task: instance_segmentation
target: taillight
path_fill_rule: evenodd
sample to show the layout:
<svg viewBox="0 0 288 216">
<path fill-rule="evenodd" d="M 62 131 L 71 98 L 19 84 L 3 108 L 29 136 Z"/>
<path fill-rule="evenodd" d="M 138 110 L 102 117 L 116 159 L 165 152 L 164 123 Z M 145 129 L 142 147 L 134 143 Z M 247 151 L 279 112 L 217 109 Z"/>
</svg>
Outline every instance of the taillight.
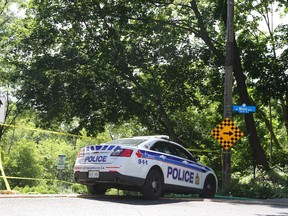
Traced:
<svg viewBox="0 0 288 216">
<path fill-rule="evenodd" d="M 139 158 L 143 157 L 142 156 L 142 154 L 139 149 L 136 153 L 136 156 Z"/>
<path fill-rule="evenodd" d="M 78 152 L 77 157 L 77 158 L 81 158 L 84 157 L 84 148 L 79 151 L 81 152 Z"/>
<path fill-rule="evenodd" d="M 114 151 L 111 155 L 111 156 L 126 157 L 131 157 L 131 156 L 133 152 L 133 150 L 129 149 L 118 149 Z"/>
</svg>

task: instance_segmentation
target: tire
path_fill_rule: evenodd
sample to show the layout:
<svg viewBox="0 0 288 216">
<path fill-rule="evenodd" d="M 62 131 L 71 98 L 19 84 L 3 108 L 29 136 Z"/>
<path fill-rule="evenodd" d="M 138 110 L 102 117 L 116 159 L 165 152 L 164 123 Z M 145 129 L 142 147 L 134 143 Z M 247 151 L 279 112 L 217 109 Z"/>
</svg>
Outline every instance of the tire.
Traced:
<svg viewBox="0 0 288 216">
<path fill-rule="evenodd" d="M 142 195 L 143 193 L 144 198 L 149 199 L 158 199 L 163 193 L 164 183 L 164 179 L 162 174 L 159 170 L 155 169 L 151 169 L 153 170 L 150 170 L 147 176 L 144 184 L 141 189 Z"/>
<path fill-rule="evenodd" d="M 200 193 L 200 197 L 205 198 L 213 198 L 215 196 L 216 192 L 216 180 L 214 176 L 210 174 L 210 175 L 207 176 L 205 180 L 203 190 L 201 194 Z"/>
<path fill-rule="evenodd" d="M 106 193 L 107 189 L 105 186 L 98 184 L 94 184 L 96 185 L 87 185 L 87 189 L 89 193 L 89 194 L 96 195 L 102 195 Z"/>
</svg>

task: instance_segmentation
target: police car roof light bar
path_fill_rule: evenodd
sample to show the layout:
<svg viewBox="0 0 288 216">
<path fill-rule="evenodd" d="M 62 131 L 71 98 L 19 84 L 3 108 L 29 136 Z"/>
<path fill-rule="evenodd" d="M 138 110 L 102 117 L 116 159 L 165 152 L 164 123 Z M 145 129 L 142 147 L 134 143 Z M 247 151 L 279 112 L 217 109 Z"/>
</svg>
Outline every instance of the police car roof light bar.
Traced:
<svg viewBox="0 0 288 216">
<path fill-rule="evenodd" d="M 169 140 L 169 136 L 165 135 L 152 135 L 150 136 L 134 136 L 131 138 L 146 138 L 147 139 L 156 138 Z"/>
</svg>

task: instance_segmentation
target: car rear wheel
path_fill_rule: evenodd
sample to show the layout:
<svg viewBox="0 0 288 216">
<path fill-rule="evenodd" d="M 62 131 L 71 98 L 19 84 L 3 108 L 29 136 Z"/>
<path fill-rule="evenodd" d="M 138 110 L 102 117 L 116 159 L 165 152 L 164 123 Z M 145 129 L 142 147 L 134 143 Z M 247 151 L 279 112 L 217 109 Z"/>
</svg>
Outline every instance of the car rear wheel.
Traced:
<svg viewBox="0 0 288 216">
<path fill-rule="evenodd" d="M 205 180 L 203 190 L 201 194 L 199 195 L 203 198 L 213 198 L 215 196 L 216 190 L 216 180 L 214 176 L 212 175 L 208 175 Z"/>
<path fill-rule="evenodd" d="M 150 170 L 147 176 L 144 184 L 141 189 L 141 191 L 143 195 L 146 199 L 158 199 L 163 193 L 164 181 L 162 173 L 158 170 L 157 169 L 154 169 Z"/>
<path fill-rule="evenodd" d="M 106 190 L 107 192 L 107 187 L 104 186 L 100 184 L 96 184 L 94 185 L 87 185 L 87 189 L 89 193 L 90 194 L 97 195 L 101 195 L 105 194 Z"/>
</svg>

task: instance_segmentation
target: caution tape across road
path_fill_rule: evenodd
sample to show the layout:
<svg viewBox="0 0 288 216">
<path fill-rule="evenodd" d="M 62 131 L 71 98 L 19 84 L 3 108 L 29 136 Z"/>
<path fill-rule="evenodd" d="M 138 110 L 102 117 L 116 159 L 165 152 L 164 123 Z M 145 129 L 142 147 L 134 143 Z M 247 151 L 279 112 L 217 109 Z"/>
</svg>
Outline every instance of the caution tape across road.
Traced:
<svg viewBox="0 0 288 216">
<path fill-rule="evenodd" d="M 216 150 L 202 149 L 196 149 L 188 148 L 187 150 L 191 152 L 198 152 L 213 153 L 221 153 L 221 150 Z"/>
<path fill-rule="evenodd" d="M 79 135 L 69 133 L 65 132 L 54 131 L 48 130 L 43 129 L 35 128 L 26 127 L 18 125 L 14 125 L 8 124 L 0 123 L 0 125 L 7 127 L 9 127 L 21 129 L 34 131 L 53 134 L 64 136 L 67 136 L 79 138 L 88 139 L 95 139 L 95 137 L 90 137 Z"/>
<path fill-rule="evenodd" d="M 0 178 L 4 179 L 4 178 L 8 179 L 12 179 L 27 180 L 42 181 L 47 181 L 58 182 L 74 185 L 74 184 L 78 184 L 78 183 L 66 181 L 57 179 L 47 179 L 37 178 L 21 177 L 4 176 L 0 176 Z"/>
</svg>

